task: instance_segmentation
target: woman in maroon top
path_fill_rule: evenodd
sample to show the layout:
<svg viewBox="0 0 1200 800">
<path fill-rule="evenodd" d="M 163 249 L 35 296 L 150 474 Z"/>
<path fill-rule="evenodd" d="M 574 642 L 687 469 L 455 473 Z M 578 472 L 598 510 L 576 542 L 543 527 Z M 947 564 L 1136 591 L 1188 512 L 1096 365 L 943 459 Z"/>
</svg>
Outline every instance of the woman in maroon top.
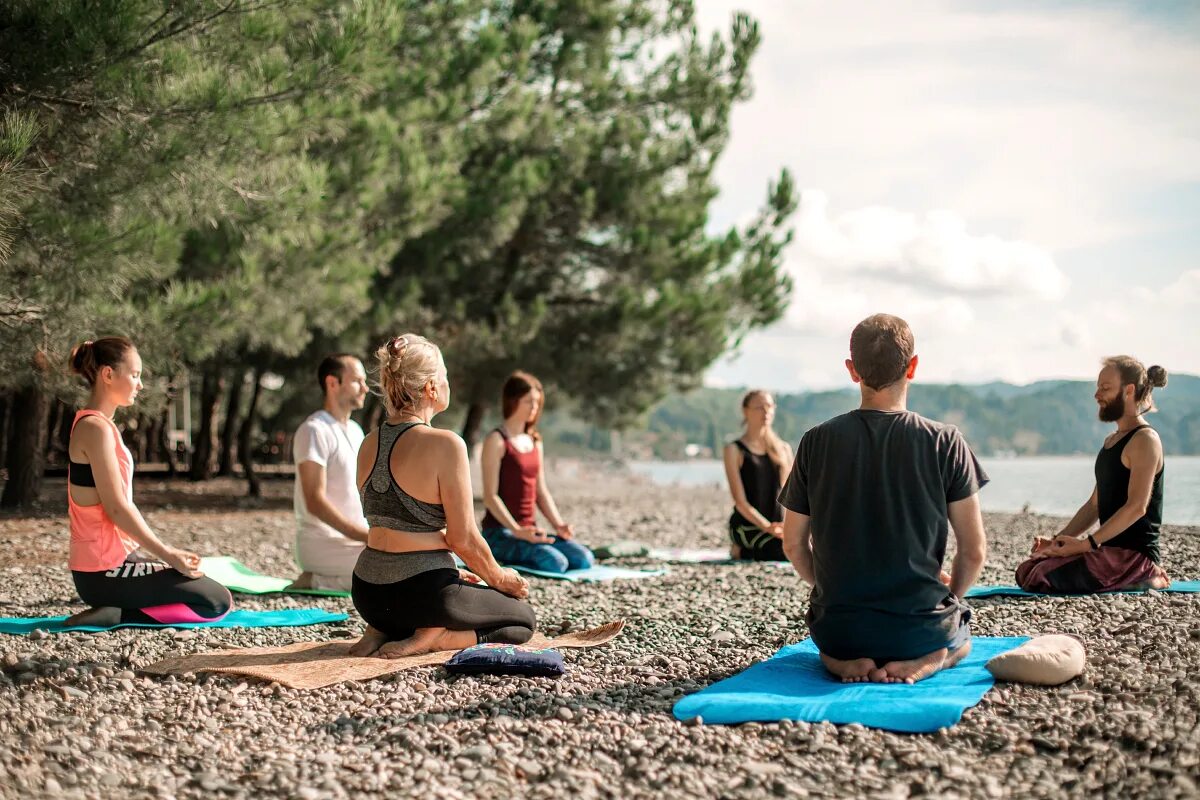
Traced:
<svg viewBox="0 0 1200 800">
<path fill-rule="evenodd" d="M 484 439 L 482 455 L 483 498 L 487 511 L 481 525 L 483 535 L 499 563 L 555 572 L 588 568 L 594 564 L 593 554 L 587 547 L 575 542 L 572 528 L 561 516 L 547 486 L 543 469 L 543 444 L 536 427 L 542 405 L 543 391 L 541 383 L 532 375 L 517 370 L 506 381 L 502 390 L 503 423 Z M 536 509 L 540 509 L 555 529 L 550 534 L 536 526 Z"/>
</svg>

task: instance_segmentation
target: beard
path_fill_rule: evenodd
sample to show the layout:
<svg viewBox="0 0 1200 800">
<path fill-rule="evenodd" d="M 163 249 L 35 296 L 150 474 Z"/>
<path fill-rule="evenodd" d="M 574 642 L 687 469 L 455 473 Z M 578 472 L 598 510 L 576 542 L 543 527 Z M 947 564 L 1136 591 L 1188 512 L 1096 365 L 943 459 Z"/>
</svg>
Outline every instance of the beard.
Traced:
<svg viewBox="0 0 1200 800">
<path fill-rule="evenodd" d="M 1105 422 L 1117 422 L 1124 414 L 1124 404 L 1122 395 L 1118 394 L 1115 398 L 1103 400 L 1099 405 L 1098 414 L 1100 421 Z"/>
</svg>

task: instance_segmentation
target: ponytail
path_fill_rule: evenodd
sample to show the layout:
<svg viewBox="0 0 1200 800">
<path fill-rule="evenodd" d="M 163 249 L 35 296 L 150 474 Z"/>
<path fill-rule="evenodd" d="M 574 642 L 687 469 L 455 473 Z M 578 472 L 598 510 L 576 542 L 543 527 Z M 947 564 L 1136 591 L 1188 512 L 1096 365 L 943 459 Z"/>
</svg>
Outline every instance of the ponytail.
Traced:
<svg viewBox="0 0 1200 800">
<path fill-rule="evenodd" d="M 72 349 L 68 362 L 71 371 L 80 376 L 89 387 L 94 386 L 101 368 L 106 367 L 116 368 L 120 366 L 128 352 L 135 349 L 132 341 L 126 337 L 115 336 L 81 342 Z"/>
</svg>

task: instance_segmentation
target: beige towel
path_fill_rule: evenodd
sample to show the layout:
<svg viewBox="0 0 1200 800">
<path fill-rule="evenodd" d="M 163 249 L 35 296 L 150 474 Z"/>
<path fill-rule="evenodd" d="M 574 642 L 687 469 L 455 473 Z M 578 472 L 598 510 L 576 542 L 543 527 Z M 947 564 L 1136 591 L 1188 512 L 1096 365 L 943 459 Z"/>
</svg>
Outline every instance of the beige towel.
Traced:
<svg viewBox="0 0 1200 800">
<path fill-rule="evenodd" d="M 349 656 L 347 652 L 353 642 L 302 642 L 280 647 L 250 648 L 211 651 L 167 658 L 143 668 L 142 672 L 161 675 L 206 671 L 246 675 L 300 689 L 315 689 L 345 681 L 374 679 L 413 667 L 446 663 L 457 651 L 452 650 L 394 659 Z M 548 639 L 536 632 L 526 646 L 536 648 L 581 648 L 601 645 L 614 639 L 624 627 L 624 621 L 615 621 L 584 632 L 569 633 L 554 639 Z"/>
</svg>

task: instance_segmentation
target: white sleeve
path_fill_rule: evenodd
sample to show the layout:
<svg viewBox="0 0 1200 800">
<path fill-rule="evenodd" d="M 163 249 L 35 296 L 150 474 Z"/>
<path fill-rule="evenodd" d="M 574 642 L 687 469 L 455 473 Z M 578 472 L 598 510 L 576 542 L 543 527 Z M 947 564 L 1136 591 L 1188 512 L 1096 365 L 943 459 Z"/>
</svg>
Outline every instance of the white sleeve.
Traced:
<svg viewBox="0 0 1200 800">
<path fill-rule="evenodd" d="M 327 463 L 330 456 L 336 451 L 337 443 L 325 426 L 319 425 L 307 420 L 296 432 L 293 445 L 294 462 L 296 467 L 305 462 L 312 462 L 324 467 Z"/>
</svg>

